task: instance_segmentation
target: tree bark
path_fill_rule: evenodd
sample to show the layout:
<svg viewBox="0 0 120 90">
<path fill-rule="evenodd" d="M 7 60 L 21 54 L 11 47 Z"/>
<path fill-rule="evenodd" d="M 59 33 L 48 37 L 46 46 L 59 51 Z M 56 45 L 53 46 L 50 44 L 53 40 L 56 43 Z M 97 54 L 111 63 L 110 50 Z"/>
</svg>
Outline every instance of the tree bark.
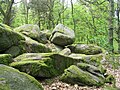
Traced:
<svg viewBox="0 0 120 90">
<path fill-rule="evenodd" d="M 73 22 L 74 28 L 74 32 L 76 29 L 76 24 L 74 16 L 74 11 L 73 0 L 71 0 L 71 11 Z"/>
<path fill-rule="evenodd" d="M 119 18 L 120 13 L 119 15 L 120 9 L 120 0 L 117 0 L 117 20 L 118 24 L 117 22 L 117 27 L 118 31 L 117 29 L 118 33 L 117 32 L 118 35 L 118 52 L 120 55 L 120 16 Z"/>
<path fill-rule="evenodd" d="M 113 37 L 114 23 L 114 0 L 109 0 L 109 6 L 110 10 L 109 15 L 109 39 L 110 51 L 113 52 L 114 51 L 113 42 Z"/>
</svg>

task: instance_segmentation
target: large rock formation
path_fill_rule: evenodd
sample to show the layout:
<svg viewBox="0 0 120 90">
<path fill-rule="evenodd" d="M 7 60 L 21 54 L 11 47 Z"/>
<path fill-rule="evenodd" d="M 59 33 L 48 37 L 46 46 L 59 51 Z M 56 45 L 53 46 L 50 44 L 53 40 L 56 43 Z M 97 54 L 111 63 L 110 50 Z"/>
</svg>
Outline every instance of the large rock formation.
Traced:
<svg viewBox="0 0 120 90">
<path fill-rule="evenodd" d="M 51 36 L 50 39 L 51 42 L 60 46 L 64 46 L 68 45 L 73 44 L 75 40 L 75 36 L 74 31 L 67 27 L 61 24 L 58 24 L 53 31 Z"/>
<path fill-rule="evenodd" d="M 20 32 L 21 33 L 27 36 L 28 37 L 33 38 L 31 39 L 36 40 L 41 43 L 47 43 L 47 37 L 45 33 L 41 31 L 40 30 L 39 26 L 38 25 L 26 24 L 24 25 L 23 25 L 14 29 L 14 31 Z"/>
<path fill-rule="evenodd" d="M 11 67 L 10 67 L 0 64 L 0 90 L 43 90 L 42 86 L 36 79 L 31 76 L 24 73 L 20 72 L 17 70 Z"/>
<path fill-rule="evenodd" d="M 23 54 L 15 58 L 14 59 L 15 62 L 11 63 L 10 66 L 11 66 L 18 69 L 23 72 L 25 72 L 35 77 L 53 77 L 63 73 L 65 71 L 63 70 L 69 67 L 69 66 L 78 63 L 76 62 L 80 62 L 78 61 L 73 59 L 67 56 L 62 55 L 58 54 L 50 53 L 26 53 L 24 54 Z"/>
<path fill-rule="evenodd" d="M 73 44 L 75 40 L 75 36 L 74 31 L 67 27 L 61 24 L 58 24 L 53 31 L 51 35 L 47 33 L 49 31 L 42 32 L 42 34 L 38 26 L 36 25 L 29 24 L 21 26 L 17 28 L 12 31 L 10 27 L 3 24 L 0 24 L 0 54 L 1 52 L 0 59 L 0 64 L 4 64 L 9 65 L 19 70 L 35 77 L 39 77 L 50 78 L 61 74 L 64 73 L 61 78 L 61 80 L 72 84 L 87 85 L 94 86 L 92 85 L 99 86 L 104 85 L 105 82 L 112 82 L 109 80 L 113 77 L 111 76 L 103 76 L 106 72 L 103 68 L 99 68 L 102 66 L 101 62 L 104 58 L 105 60 L 104 50 L 100 47 L 94 45 L 88 44 Z M 8 74 L 9 72 L 4 69 L 3 68 L 2 73 L 4 73 L 3 71 L 7 72 L 8 76 L 9 77 L 16 78 L 16 80 L 22 80 L 23 77 L 20 76 L 13 72 L 10 72 L 10 75 Z M 22 82 L 20 81 L 20 84 L 18 83 L 19 81 L 14 85 L 18 84 L 18 90 L 23 90 L 23 87 L 25 87 L 25 90 L 32 90 L 31 87 L 28 88 L 29 85 L 33 86 L 37 87 L 36 86 L 31 84 L 32 83 L 28 81 L 28 85 L 25 83 L 26 87 L 25 86 L 21 87 L 19 85 L 22 85 Z M 12 87 L 11 88 L 7 82 L 1 84 L 0 89 L 7 90 L 11 89 Z M 2 82 L 6 81 L 6 80 L 0 78 L 1 83 Z M 9 69 L 7 70 L 12 70 L 12 69 L 5 66 L 1 66 L 7 68 Z M 37 88 L 33 90 L 41 90 Z M 7 78 L 7 81 L 8 80 L 7 76 L 6 75 L 5 79 Z M 50 36 L 50 42 L 48 39 Z M 15 74 L 18 77 L 14 77 Z M 17 90 L 15 89 L 17 88 L 13 89 L 11 90 Z M 15 82 L 14 79 L 13 82 Z M 13 57 L 14 59 L 11 58 Z M 64 72 L 65 69 L 65 74 Z M 11 80 L 10 83 L 12 82 Z M 25 81 L 26 82 L 26 78 Z"/>
</svg>

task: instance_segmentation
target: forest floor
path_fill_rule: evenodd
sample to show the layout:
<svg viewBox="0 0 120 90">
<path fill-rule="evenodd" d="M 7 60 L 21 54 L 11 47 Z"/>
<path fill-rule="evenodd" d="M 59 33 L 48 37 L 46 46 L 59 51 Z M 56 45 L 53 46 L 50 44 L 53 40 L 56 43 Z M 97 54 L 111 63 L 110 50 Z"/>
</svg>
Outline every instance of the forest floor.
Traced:
<svg viewBox="0 0 120 90">
<path fill-rule="evenodd" d="M 113 88 L 114 89 L 111 89 L 109 88 L 114 85 L 111 84 L 107 84 L 103 87 L 95 87 L 81 86 L 76 85 L 78 84 L 72 85 L 65 83 L 63 83 L 63 82 L 59 80 L 59 76 L 57 77 L 56 77 L 52 79 L 48 79 L 41 81 L 44 88 L 44 90 L 117 90 Z M 118 89 L 119 90 L 120 90 L 120 66 L 116 67 L 118 68 L 113 69 L 113 67 L 108 61 L 105 66 L 107 68 L 107 72 L 110 74 L 111 74 L 115 77 L 116 81 L 115 85 Z M 107 88 L 109 89 L 104 89 L 106 88 L 109 87 Z M 107 87 L 105 87 L 106 85 Z"/>
</svg>

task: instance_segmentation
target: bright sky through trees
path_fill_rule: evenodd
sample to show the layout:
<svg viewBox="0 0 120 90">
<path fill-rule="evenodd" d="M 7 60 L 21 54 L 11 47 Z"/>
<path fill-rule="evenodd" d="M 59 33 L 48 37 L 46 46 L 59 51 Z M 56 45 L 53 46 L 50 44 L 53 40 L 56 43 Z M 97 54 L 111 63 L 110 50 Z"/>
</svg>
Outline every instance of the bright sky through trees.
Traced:
<svg viewBox="0 0 120 90">
<path fill-rule="evenodd" d="M 70 5 L 70 0 L 65 0 L 66 4 Z M 15 3 L 22 1 L 20 0 L 15 0 Z M 73 4 L 74 3 L 78 0 L 73 0 Z M 29 0 L 26 1 L 29 2 Z"/>
</svg>

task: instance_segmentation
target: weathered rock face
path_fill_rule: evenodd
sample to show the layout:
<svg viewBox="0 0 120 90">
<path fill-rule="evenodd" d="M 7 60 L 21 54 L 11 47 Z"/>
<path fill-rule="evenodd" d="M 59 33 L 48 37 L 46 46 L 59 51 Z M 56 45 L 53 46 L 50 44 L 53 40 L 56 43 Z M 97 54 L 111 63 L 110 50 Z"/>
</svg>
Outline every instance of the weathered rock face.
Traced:
<svg viewBox="0 0 120 90">
<path fill-rule="evenodd" d="M 50 36 L 50 41 L 55 44 L 60 46 L 64 46 L 68 45 L 73 44 L 75 40 L 75 36 L 74 31 L 67 27 L 61 24 L 58 24 L 53 31 L 51 37 Z"/>
<path fill-rule="evenodd" d="M 103 68 L 96 67 L 88 64 L 83 63 L 79 63 L 79 64 L 76 65 L 78 66 L 74 65 L 70 66 L 69 68 L 65 70 L 64 74 L 61 76 L 61 80 L 68 83 L 82 85 L 95 86 L 99 86 L 104 85 L 104 84 L 106 81 L 106 77 L 104 75 L 106 72 L 107 71 Z"/>
<path fill-rule="evenodd" d="M 78 61 L 73 59 L 67 56 L 62 55 L 58 54 L 50 53 L 27 53 L 23 54 L 15 58 L 14 59 L 15 62 L 11 63 L 10 66 L 11 66 L 18 69 L 23 72 L 25 72 L 33 76 L 38 77 L 53 77 L 63 73 L 65 71 L 63 70 L 69 67 L 69 66 L 78 63 L 76 62 L 80 62 Z"/>
<path fill-rule="evenodd" d="M 81 63 L 82 62 L 96 66 L 99 66 L 101 64 L 101 60 L 102 61 L 104 56 L 103 55 L 103 54 L 89 55 L 81 54 L 77 54 L 73 53 L 68 56 L 74 59 L 74 60 L 78 60 L 79 62 L 79 59 Z"/>
<path fill-rule="evenodd" d="M 33 38 L 31 39 L 36 40 L 41 43 L 47 43 L 47 37 L 45 33 L 41 31 L 40 30 L 39 26 L 30 24 L 26 24 L 24 25 L 23 25 L 14 29 L 14 31 L 20 32 L 21 33 L 27 36 L 28 37 Z"/>
<path fill-rule="evenodd" d="M 91 56 L 85 55 L 81 55 L 81 54 L 77 56 L 73 54 L 68 55 L 69 53 L 69 49 L 67 48 L 65 49 L 64 50 L 59 53 L 26 53 L 19 56 L 15 58 L 14 59 L 15 62 L 12 63 L 11 66 L 18 69 L 23 72 L 25 72 L 33 76 L 38 77 L 52 77 L 63 73 L 65 71 L 63 70 L 67 68 L 71 65 L 75 65 L 80 62 L 84 63 L 88 63 L 95 66 L 99 66 L 100 65 L 101 57 L 103 56 L 97 55 L 89 55 Z M 67 53 L 66 50 L 66 49 L 68 49 Z M 66 52 L 64 53 L 60 54 L 62 53 L 61 52 Z"/>
<path fill-rule="evenodd" d="M 88 44 L 90 45 L 86 44 L 74 44 L 76 45 L 71 45 L 67 47 L 70 48 L 72 52 L 72 53 L 76 53 L 90 55 L 98 54 L 102 53 L 102 51 L 101 47 L 99 47 L 94 45 Z"/>
<path fill-rule="evenodd" d="M 42 86 L 36 79 L 35 81 L 35 77 L 34 79 L 33 77 L 21 72 L 20 72 L 17 70 L 11 67 L 10 67 L 0 64 L 0 90 L 43 90 Z"/>
<path fill-rule="evenodd" d="M 14 58 L 15 57 L 21 54 L 26 53 L 46 53 L 51 52 L 51 49 L 45 45 L 41 43 L 36 42 L 38 41 L 33 40 L 30 38 L 23 35 L 23 36 L 25 39 L 25 41 L 21 42 L 20 43 L 20 44 L 16 46 L 13 46 L 4 52 L 7 54 L 11 54 Z"/>
<path fill-rule="evenodd" d="M 15 58 L 14 61 L 17 61 L 10 64 L 10 66 L 11 66 L 18 69 L 23 72 L 25 72 L 35 77 L 42 77 L 47 78 L 52 77 L 57 75 L 57 72 L 54 68 L 52 59 L 48 57 L 52 54 L 48 53 L 25 53 L 27 54 L 23 54 Z"/>
<path fill-rule="evenodd" d="M 8 65 L 13 62 L 12 56 L 9 54 L 0 54 L 0 64 L 3 64 Z"/>
<path fill-rule="evenodd" d="M 3 52 L 9 48 L 13 45 L 19 45 L 19 42 L 26 39 L 23 38 L 25 37 L 23 37 L 18 33 L 15 32 L 10 29 L 11 28 L 3 24 L 0 24 L 0 52 Z"/>
</svg>

